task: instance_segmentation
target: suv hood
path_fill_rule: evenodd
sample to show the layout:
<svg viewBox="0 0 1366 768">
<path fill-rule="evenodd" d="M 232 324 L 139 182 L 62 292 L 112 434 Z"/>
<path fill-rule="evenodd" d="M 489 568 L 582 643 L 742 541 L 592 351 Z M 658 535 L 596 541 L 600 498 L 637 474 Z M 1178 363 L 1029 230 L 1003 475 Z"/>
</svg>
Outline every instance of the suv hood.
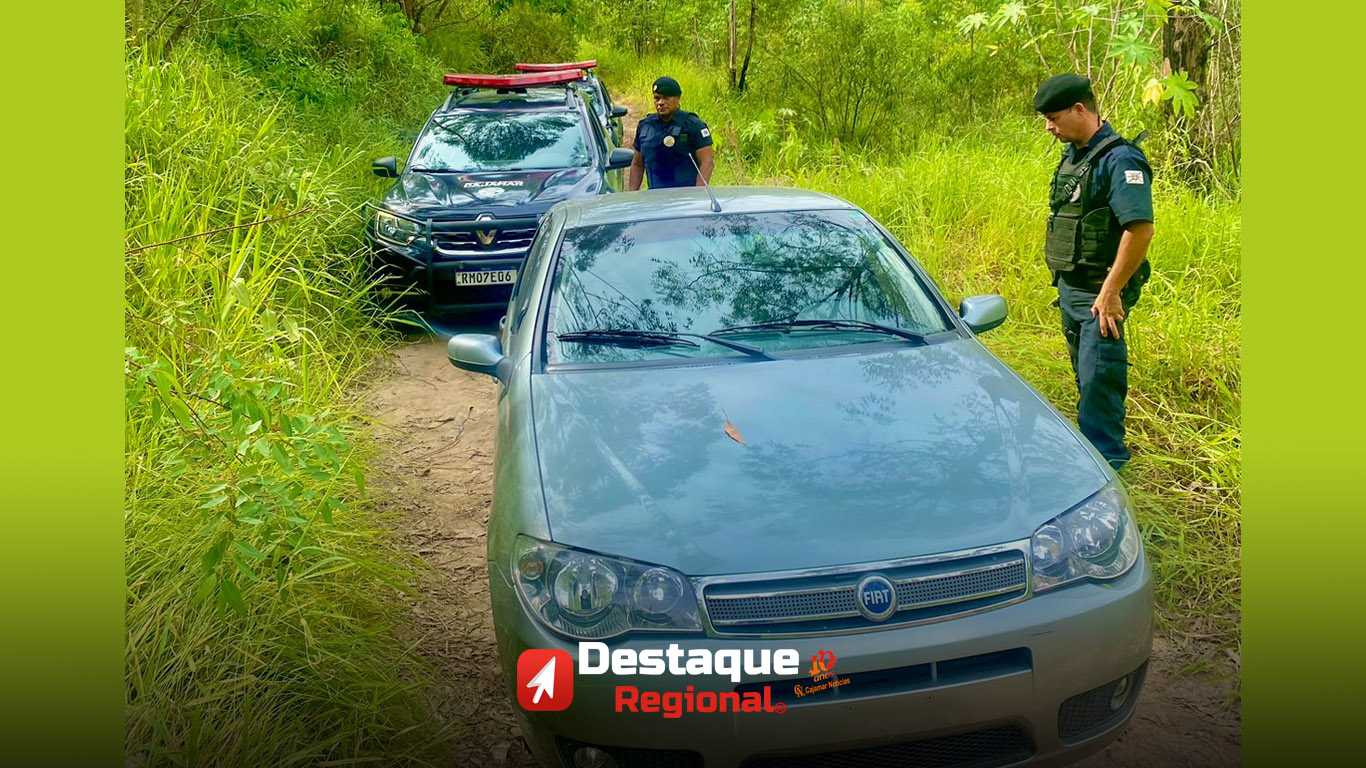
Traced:
<svg viewBox="0 0 1366 768">
<path fill-rule="evenodd" d="M 551 534 L 556 542 L 672 567 L 693 576 L 793 569 L 873 561 L 944 552 L 1027 538 L 1038 526 L 1094 494 L 1111 477 L 1089 445 L 1042 398 L 974 340 L 964 339 L 890 352 L 662 369 L 551 373 L 531 377 L 538 454 Z M 740 444 L 723 431 L 728 417 L 746 444 Z"/>
<path fill-rule="evenodd" d="M 570 168 L 519 172 L 444 173 L 404 172 L 379 202 L 384 209 L 416 217 L 459 218 L 468 210 L 471 219 L 475 213 L 528 206 L 534 210 L 511 212 L 503 215 L 541 212 L 555 203 L 568 198 L 598 192 L 603 182 L 594 168 Z"/>
</svg>

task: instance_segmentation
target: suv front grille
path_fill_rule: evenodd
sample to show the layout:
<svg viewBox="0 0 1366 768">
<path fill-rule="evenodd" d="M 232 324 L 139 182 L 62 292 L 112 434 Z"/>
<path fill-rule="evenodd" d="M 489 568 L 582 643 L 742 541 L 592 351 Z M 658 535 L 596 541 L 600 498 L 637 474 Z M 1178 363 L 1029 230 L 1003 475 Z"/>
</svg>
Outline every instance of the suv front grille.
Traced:
<svg viewBox="0 0 1366 768">
<path fill-rule="evenodd" d="M 864 569 L 856 567 L 809 576 L 737 581 L 703 581 L 703 596 L 708 619 L 715 634 L 793 634 L 856 631 L 942 618 L 1018 600 L 1027 594 L 1029 576 L 1022 549 L 1011 547 L 984 554 L 974 554 L 924 562 L 908 561 Z M 886 577 L 896 586 L 897 610 L 882 622 L 865 618 L 857 608 L 857 585 L 865 576 L 875 573 Z"/>
<path fill-rule="evenodd" d="M 488 229 L 473 231 L 435 231 L 433 235 L 438 253 L 442 255 L 475 258 L 487 257 L 506 258 L 514 257 L 525 253 L 535 236 L 537 230 L 533 228 L 499 229 L 497 220 L 488 221 Z M 493 233 L 493 239 L 487 244 L 481 241 L 477 232 Z"/>
</svg>

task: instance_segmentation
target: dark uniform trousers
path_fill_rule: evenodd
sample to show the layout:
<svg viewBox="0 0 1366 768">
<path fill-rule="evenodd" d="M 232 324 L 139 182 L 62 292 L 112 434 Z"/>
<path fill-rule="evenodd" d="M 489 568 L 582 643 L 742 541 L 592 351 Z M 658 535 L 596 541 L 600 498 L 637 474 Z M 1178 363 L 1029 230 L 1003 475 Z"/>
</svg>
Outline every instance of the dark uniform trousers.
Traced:
<svg viewBox="0 0 1366 768">
<path fill-rule="evenodd" d="M 1063 329 L 1079 394 L 1077 406 L 1079 429 L 1113 466 L 1129 461 L 1130 453 L 1125 444 L 1125 400 L 1127 393 L 1127 346 L 1121 322 L 1119 338 L 1101 335 L 1099 318 L 1092 315 L 1091 309 L 1099 293 L 1090 286 L 1081 287 L 1059 280 L 1057 284 Z M 1142 293 L 1139 280 L 1131 280 L 1120 296 L 1126 319 Z"/>
</svg>

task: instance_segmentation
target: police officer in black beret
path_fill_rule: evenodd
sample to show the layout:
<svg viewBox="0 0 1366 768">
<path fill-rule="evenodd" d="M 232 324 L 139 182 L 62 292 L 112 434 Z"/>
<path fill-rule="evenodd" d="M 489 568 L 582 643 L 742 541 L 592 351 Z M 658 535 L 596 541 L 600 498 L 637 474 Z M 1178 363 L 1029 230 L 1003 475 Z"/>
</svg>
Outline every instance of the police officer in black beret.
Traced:
<svg viewBox="0 0 1366 768">
<path fill-rule="evenodd" d="M 1079 393 L 1078 418 L 1079 428 L 1116 470 L 1131 458 L 1123 437 L 1128 366 L 1124 324 L 1152 270 L 1145 257 L 1154 234 L 1151 167 L 1136 142 L 1123 139 L 1099 115 L 1089 79 L 1068 73 L 1046 79 L 1035 95 L 1034 108 L 1045 117 L 1047 130 L 1066 146 L 1052 181 L 1045 258 L 1058 291 L 1058 305 Z"/>
<path fill-rule="evenodd" d="M 680 110 L 681 86 L 671 77 L 660 77 L 652 85 L 655 113 L 638 122 L 634 144 L 635 154 L 628 173 L 628 190 L 640 190 L 643 177 L 647 177 L 650 189 L 700 186 L 711 178 L 714 162 L 711 133 L 707 125 L 694 113 Z"/>
</svg>

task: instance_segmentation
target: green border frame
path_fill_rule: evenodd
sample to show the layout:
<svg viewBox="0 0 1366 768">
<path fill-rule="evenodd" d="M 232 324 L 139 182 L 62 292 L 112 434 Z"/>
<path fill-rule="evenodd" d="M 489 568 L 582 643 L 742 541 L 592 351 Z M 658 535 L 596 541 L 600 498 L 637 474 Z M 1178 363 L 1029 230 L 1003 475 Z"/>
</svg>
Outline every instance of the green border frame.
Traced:
<svg viewBox="0 0 1366 768">
<path fill-rule="evenodd" d="M 1359 693 L 1363 679 L 1362 599 L 1358 585 L 1361 543 L 1366 535 L 1366 503 L 1353 483 L 1362 476 L 1363 417 L 1360 296 L 1366 254 L 1354 225 L 1361 220 L 1362 152 L 1352 145 L 1360 112 L 1361 35 L 1366 9 L 1361 3 L 1334 2 L 1292 6 L 1257 3 L 1244 13 L 1245 199 L 1243 347 L 1244 393 L 1244 569 L 1244 763 L 1249 766 L 1344 765 L 1361 763 Z"/>
<path fill-rule="evenodd" d="M 0 446 L 5 537 L 0 547 L 4 595 L 0 653 L 4 666 L 1 755 L 8 765 L 114 765 L 122 762 L 123 665 L 122 296 L 122 186 L 123 26 L 121 6 L 107 1 L 79 0 L 66 4 L 12 3 L 6 6 L 4 145 L 11 157 L 3 210 L 11 227 L 3 259 L 6 427 Z"/>
<path fill-rule="evenodd" d="M 81 0 L 58 7 L 21 2 L 6 9 L 10 37 L 4 49 L 8 112 L 3 128 L 13 161 L 4 200 L 14 231 L 5 258 L 6 416 L 16 427 L 0 445 L 4 489 L 6 629 L 0 649 L 7 669 L 3 712 L 5 762 L 20 765 L 108 765 L 121 760 L 123 611 L 121 411 L 122 271 L 112 252 L 122 248 L 122 13 L 115 3 Z M 1360 219 L 1361 150 L 1354 146 L 1363 7 L 1359 2 L 1289 7 L 1260 2 L 1244 10 L 1247 167 L 1244 260 L 1244 433 L 1252 438 L 1245 456 L 1245 596 L 1246 765 L 1343 765 L 1358 760 L 1356 694 L 1362 681 L 1360 606 L 1355 580 L 1358 543 L 1366 532 L 1365 505 L 1354 487 L 1363 428 L 1358 300 L 1366 259 L 1352 223 Z M 79 100 L 80 120 L 69 117 Z M 75 206 L 51 206 L 55 197 Z"/>
</svg>

